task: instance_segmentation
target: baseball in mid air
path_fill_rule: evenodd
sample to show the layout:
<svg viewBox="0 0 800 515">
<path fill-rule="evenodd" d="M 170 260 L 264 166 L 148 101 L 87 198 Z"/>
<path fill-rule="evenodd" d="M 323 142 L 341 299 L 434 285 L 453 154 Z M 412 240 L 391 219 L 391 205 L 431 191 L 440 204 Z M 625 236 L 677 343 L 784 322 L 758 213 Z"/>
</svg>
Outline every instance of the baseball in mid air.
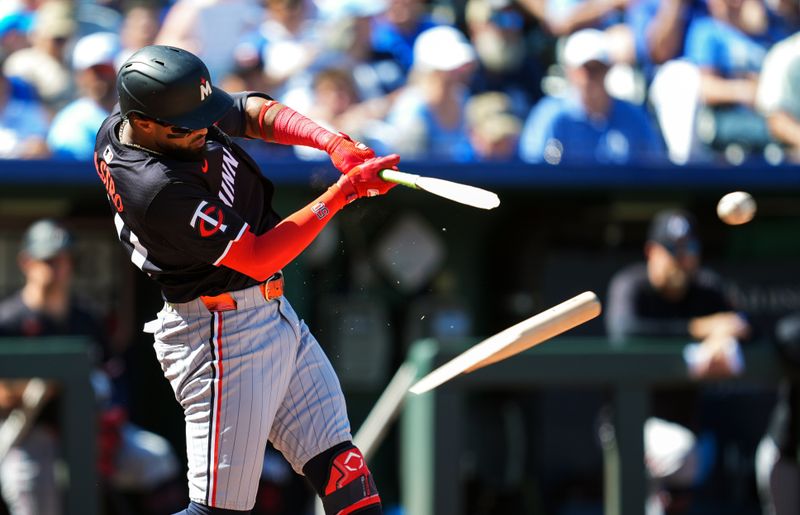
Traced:
<svg viewBox="0 0 800 515">
<path fill-rule="evenodd" d="M 755 215 L 757 208 L 756 202 L 749 193 L 742 191 L 736 191 L 724 195 L 719 201 L 717 205 L 717 213 L 720 219 L 725 223 L 729 225 L 739 225 L 744 224 L 752 220 Z"/>
</svg>

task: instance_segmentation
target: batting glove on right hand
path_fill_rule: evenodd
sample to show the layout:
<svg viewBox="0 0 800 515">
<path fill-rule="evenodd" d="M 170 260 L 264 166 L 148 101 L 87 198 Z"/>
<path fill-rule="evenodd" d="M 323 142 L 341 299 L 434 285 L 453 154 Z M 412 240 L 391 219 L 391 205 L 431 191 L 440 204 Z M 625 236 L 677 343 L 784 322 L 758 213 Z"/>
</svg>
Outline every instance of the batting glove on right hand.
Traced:
<svg viewBox="0 0 800 515">
<path fill-rule="evenodd" d="M 362 143 L 354 140 L 346 134 L 339 131 L 326 145 L 324 150 L 328 153 L 333 164 L 341 173 L 345 174 L 354 167 L 360 165 L 369 159 L 376 157 L 374 151 Z"/>
<path fill-rule="evenodd" d="M 347 199 L 348 203 L 362 197 L 371 197 L 381 195 L 386 193 L 397 184 L 388 182 L 379 177 L 379 172 L 384 169 L 396 169 L 400 159 L 399 155 L 392 154 L 387 156 L 368 159 L 361 164 L 353 168 L 345 175 L 340 178 L 337 183 L 345 194 Z"/>
</svg>

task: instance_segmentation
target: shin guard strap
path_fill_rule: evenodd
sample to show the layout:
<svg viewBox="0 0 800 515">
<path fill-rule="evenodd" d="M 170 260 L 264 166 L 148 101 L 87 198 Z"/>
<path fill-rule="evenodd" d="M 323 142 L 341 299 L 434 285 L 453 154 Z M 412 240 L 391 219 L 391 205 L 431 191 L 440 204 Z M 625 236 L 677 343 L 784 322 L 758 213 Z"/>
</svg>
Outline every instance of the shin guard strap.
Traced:
<svg viewBox="0 0 800 515">
<path fill-rule="evenodd" d="M 380 505 L 381 501 L 374 480 L 370 474 L 359 478 L 341 487 L 322 498 L 322 502 L 327 515 L 347 515 L 372 505 Z"/>
</svg>

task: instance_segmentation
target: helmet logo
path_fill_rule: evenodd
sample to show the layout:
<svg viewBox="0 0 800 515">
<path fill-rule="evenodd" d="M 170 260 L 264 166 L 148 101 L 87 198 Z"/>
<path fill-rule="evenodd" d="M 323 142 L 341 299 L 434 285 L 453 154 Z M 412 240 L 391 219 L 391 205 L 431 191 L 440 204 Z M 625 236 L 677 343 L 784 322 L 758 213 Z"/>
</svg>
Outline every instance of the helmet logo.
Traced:
<svg viewBox="0 0 800 515">
<path fill-rule="evenodd" d="M 201 102 L 203 101 L 212 94 L 212 87 L 210 81 L 207 81 L 205 78 L 201 77 L 200 82 L 201 80 L 200 89 L 200 98 Z"/>
</svg>

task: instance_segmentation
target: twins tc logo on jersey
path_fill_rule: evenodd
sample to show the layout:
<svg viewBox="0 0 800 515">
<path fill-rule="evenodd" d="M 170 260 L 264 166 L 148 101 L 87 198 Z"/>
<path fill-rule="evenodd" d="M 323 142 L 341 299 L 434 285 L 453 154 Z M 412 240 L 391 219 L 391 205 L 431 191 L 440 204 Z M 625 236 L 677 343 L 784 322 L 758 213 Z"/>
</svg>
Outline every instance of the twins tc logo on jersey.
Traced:
<svg viewBox="0 0 800 515">
<path fill-rule="evenodd" d="M 201 102 L 203 101 L 212 94 L 212 87 L 211 82 L 202 77 L 201 76 L 200 82 L 201 80 L 200 89 L 200 98 Z"/>
<path fill-rule="evenodd" d="M 196 209 L 190 223 L 190 227 L 198 229 L 202 237 L 208 237 L 213 235 L 220 231 L 224 233 L 228 227 L 224 222 L 224 213 L 218 206 L 212 205 L 205 201 L 201 201 Z"/>
</svg>

